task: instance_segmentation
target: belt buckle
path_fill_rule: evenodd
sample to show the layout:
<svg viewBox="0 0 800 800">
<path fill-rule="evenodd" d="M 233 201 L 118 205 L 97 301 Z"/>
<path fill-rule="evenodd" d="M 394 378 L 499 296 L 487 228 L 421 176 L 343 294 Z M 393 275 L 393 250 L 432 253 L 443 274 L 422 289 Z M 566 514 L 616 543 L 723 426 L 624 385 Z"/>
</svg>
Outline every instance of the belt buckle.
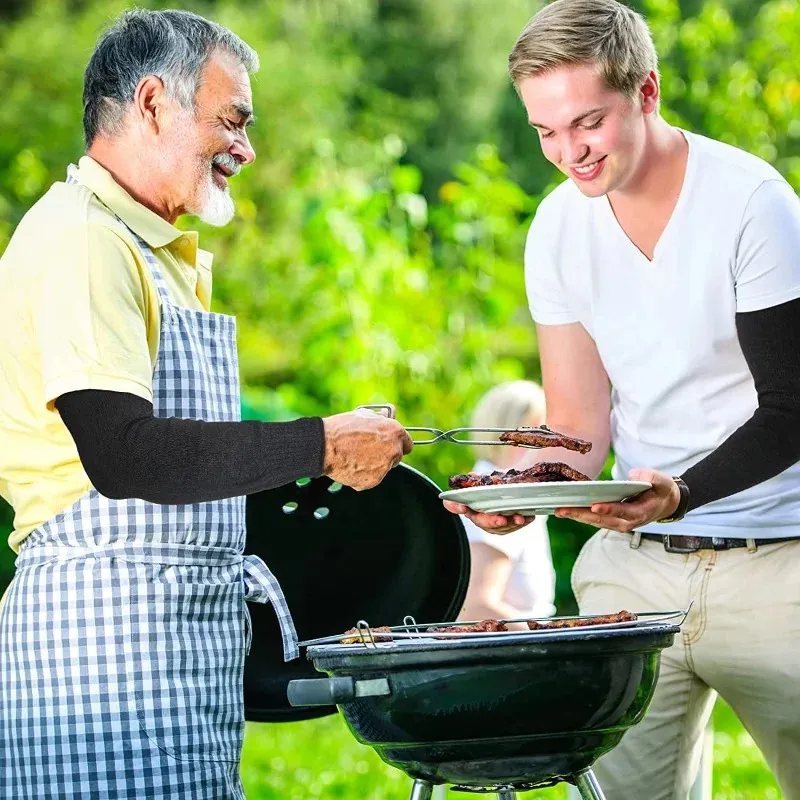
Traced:
<svg viewBox="0 0 800 800">
<path fill-rule="evenodd" d="M 672 535 L 666 534 L 662 536 L 662 541 L 666 552 L 678 554 L 687 554 L 697 552 L 700 548 L 699 546 L 689 547 L 680 547 L 672 545 Z M 694 537 L 680 537 L 683 538 L 696 538 Z"/>
</svg>

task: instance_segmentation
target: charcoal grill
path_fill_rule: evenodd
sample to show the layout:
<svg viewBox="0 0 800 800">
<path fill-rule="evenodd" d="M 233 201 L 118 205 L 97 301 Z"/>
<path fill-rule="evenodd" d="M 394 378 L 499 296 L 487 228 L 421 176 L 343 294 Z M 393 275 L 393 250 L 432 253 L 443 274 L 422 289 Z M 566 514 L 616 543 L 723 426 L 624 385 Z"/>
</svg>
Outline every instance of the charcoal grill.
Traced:
<svg viewBox="0 0 800 800">
<path fill-rule="evenodd" d="M 479 793 L 493 792 L 505 799 L 516 797 L 516 792 L 568 782 L 575 784 L 586 800 L 602 800 L 603 794 L 590 769 L 594 761 L 617 744 L 627 729 L 642 719 L 655 688 L 661 649 L 670 645 L 686 612 L 643 614 L 638 621 L 576 628 L 488 633 L 442 633 L 408 620 L 388 633 L 375 632 L 362 621 L 358 627 L 360 642 L 339 644 L 337 636 L 308 642 L 307 658 L 329 678 L 291 681 L 288 688 L 289 702 L 299 707 L 337 704 L 352 733 L 360 742 L 372 746 L 386 762 L 415 779 L 411 800 L 428 799 L 435 784 L 452 784 L 456 791 Z"/>
<path fill-rule="evenodd" d="M 469 550 L 462 521 L 442 508 L 437 485 L 421 473 L 401 463 L 376 488 L 360 493 L 324 478 L 301 481 L 247 497 L 247 552 L 262 557 L 281 581 L 301 639 L 317 641 L 306 648 L 307 658 L 283 663 L 279 626 L 271 606 L 252 605 L 252 646 L 245 666 L 244 697 L 247 720 L 259 722 L 296 721 L 340 712 L 357 739 L 375 748 L 383 759 L 414 778 L 411 800 L 428 800 L 435 785 L 449 784 L 463 792 L 495 792 L 504 800 L 530 788 L 571 780 L 588 799 L 603 798 L 590 769 L 596 759 L 617 744 L 626 730 L 642 718 L 655 688 L 661 648 L 668 647 L 679 628 L 675 619 L 644 618 L 635 624 L 606 628 L 432 637 L 426 625 L 407 624 L 393 630 L 393 642 L 383 642 L 374 633 L 349 646 L 319 640 L 327 634 L 348 630 L 361 615 L 372 621 L 401 621 L 405 612 L 420 620 L 454 619 L 463 605 L 469 574 Z M 287 699 L 287 686 L 291 687 L 294 705 Z"/>
</svg>

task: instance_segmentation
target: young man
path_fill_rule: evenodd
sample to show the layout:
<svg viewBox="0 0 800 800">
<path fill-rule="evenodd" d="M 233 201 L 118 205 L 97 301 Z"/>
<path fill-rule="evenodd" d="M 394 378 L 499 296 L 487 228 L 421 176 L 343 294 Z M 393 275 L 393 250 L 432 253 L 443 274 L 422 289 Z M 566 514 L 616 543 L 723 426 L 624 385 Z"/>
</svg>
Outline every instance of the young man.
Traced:
<svg viewBox="0 0 800 800">
<path fill-rule="evenodd" d="M 569 178 L 541 202 L 530 230 L 525 257 L 529 304 L 537 327 L 549 426 L 594 442 L 594 449 L 584 457 L 562 450 L 547 454 L 596 477 L 612 445 L 616 458 L 614 478 L 650 480 L 653 488 L 632 501 L 556 512 L 600 528 L 579 555 L 572 583 L 582 613 L 694 607 L 673 647 L 663 654 L 659 683 L 649 713 L 595 769 L 600 783 L 610 799 L 685 800 L 699 763 L 702 733 L 717 691 L 726 698 L 758 743 L 787 797 L 800 798 L 800 467 L 800 202 L 791 187 L 769 164 L 732 147 L 668 125 L 661 116 L 656 54 L 644 19 L 616 0 L 558 0 L 542 9 L 524 29 L 509 58 L 510 73 L 546 157 Z M 498 532 L 514 530 L 523 520 L 466 512 L 479 526 Z"/>
<path fill-rule="evenodd" d="M 198 249 L 197 234 L 173 226 L 183 213 L 223 226 L 234 216 L 228 183 L 255 155 L 246 131 L 253 115 L 249 74 L 258 68 L 257 54 L 229 30 L 188 12 L 137 10 L 123 14 L 99 42 L 85 73 L 84 115 L 87 155 L 27 213 L 0 261 L 0 489 L 16 511 L 11 546 L 18 551 L 17 572 L 0 611 L 0 798 L 243 798 L 238 769 L 244 727 L 243 678 L 247 617 L 244 599 L 272 603 L 280 623 L 286 659 L 298 656 L 296 636 L 280 585 L 260 558 L 244 555 L 244 495 L 322 473 L 359 490 L 376 485 L 413 445 L 400 423 L 365 411 L 282 423 L 240 422 L 235 319 L 210 312 L 211 255 Z"/>
</svg>

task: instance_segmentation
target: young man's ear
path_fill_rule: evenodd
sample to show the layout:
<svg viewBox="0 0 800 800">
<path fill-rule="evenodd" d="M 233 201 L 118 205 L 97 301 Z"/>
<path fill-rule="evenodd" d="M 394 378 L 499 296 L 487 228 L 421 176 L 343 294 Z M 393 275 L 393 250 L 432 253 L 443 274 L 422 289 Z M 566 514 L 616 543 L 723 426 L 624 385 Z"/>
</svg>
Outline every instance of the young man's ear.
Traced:
<svg viewBox="0 0 800 800">
<path fill-rule="evenodd" d="M 659 80 L 655 71 L 651 70 L 640 89 L 640 96 L 642 103 L 642 109 L 644 113 L 652 113 L 658 109 L 660 94 Z"/>
</svg>

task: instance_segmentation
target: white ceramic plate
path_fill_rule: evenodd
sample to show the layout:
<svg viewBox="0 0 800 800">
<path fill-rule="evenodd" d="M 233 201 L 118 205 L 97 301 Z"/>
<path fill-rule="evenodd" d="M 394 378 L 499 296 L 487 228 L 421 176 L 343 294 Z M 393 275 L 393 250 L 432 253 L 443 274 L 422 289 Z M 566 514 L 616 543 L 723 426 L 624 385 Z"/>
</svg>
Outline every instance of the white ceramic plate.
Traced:
<svg viewBox="0 0 800 800">
<path fill-rule="evenodd" d="M 521 514 L 525 516 L 547 515 L 560 507 L 588 507 L 597 502 L 615 502 L 640 493 L 652 487 L 649 482 L 604 480 L 600 481 L 579 481 L 524 483 L 472 487 L 441 492 L 439 498 L 463 504 L 474 510 L 490 514 Z"/>
</svg>

